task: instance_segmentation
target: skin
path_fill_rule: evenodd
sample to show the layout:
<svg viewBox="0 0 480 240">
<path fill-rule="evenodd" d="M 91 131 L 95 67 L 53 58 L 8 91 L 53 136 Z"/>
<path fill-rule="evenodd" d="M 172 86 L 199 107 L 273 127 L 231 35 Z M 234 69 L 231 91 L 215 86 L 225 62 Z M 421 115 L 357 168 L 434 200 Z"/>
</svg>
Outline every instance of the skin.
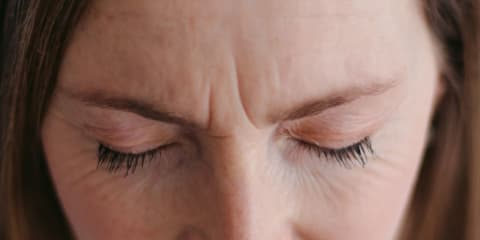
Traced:
<svg viewBox="0 0 480 240">
<path fill-rule="evenodd" d="M 63 60 L 57 89 L 42 129 L 43 144 L 49 167 L 61 204 L 77 238 L 93 240 L 106 239 L 221 239 L 244 240 L 250 239 L 313 240 L 338 239 L 394 239 L 400 228 L 421 161 L 436 93 L 440 86 L 434 44 L 417 1 L 372 0 L 352 1 L 300 0 L 296 1 L 278 0 L 247 1 L 221 0 L 202 1 L 100 0 L 93 4 L 78 26 Z M 124 166 L 116 173 L 97 166 L 97 150 L 100 142 L 119 152 L 139 153 L 173 143 L 145 166 L 126 176 Z M 307 151 L 300 142 L 306 142 L 328 149 L 340 149 L 354 144 L 369 136 L 375 154 L 368 153 L 368 163 L 363 167 L 352 158 L 348 168 L 337 163 L 338 159 L 319 156 Z M 169 113 L 167 118 L 150 119 L 152 110 Z M 302 112 L 288 113 L 306 104 Z M 132 109 L 133 103 L 145 107 Z"/>
</svg>

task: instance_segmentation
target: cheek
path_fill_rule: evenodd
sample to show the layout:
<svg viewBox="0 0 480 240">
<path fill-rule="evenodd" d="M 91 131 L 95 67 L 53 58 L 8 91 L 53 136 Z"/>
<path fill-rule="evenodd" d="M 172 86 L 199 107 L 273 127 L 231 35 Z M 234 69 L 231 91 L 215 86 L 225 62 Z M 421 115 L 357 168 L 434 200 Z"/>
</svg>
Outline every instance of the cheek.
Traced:
<svg viewBox="0 0 480 240">
<path fill-rule="evenodd" d="M 299 221 L 304 228 L 304 232 L 309 233 L 310 236 L 329 236 L 325 239 L 360 239 L 378 239 L 392 239 L 399 226 L 403 212 L 407 205 L 411 189 L 414 185 L 415 175 L 421 158 L 419 153 L 401 155 L 399 148 L 398 154 L 384 158 L 378 157 L 369 161 L 365 168 L 344 169 L 336 170 L 322 169 L 319 177 L 315 177 L 315 185 L 307 185 L 297 188 L 296 194 L 306 199 L 298 205 L 303 206 L 300 211 Z M 323 224 L 318 224 L 321 219 Z"/>
<path fill-rule="evenodd" d="M 343 169 L 322 169 L 313 174 L 314 181 L 305 181 L 309 183 L 296 188 L 295 194 L 302 197 L 303 201 L 298 204 L 302 206 L 298 220 L 306 236 L 323 236 L 327 239 L 394 239 L 401 226 L 402 217 L 408 205 L 411 193 L 415 185 L 416 175 L 422 159 L 422 154 L 424 134 L 417 131 L 406 131 L 392 138 L 389 131 L 394 131 L 386 129 L 372 138 L 372 142 L 376 149 L 377 157 L 370 160 L 365 168 Z"/>
</svg>

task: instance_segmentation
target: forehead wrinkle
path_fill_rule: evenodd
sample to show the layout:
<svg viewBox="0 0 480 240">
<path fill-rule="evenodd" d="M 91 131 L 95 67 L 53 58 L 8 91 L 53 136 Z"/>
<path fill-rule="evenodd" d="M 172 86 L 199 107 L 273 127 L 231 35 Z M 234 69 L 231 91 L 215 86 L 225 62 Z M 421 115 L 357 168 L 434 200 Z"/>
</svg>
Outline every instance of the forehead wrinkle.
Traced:
<svg viewBox="0 0 480 240">
<path fill-rule="evenodd" d="M 100 41 L 105 40 L 103 45 L 109 46 L 108 41 L 112 41 L 117 44 L 116 48 L 123 49 L 130 49 L 129 54 L 130 58 L 122 58 L 119 52 L 115 52 L 116 56 L 112 55 L 98 57 L 98 51 L 106 54 L 102 47 L 90 52 L 96 54 L 93 60 L 97 62 L 99 58 L 104 59 L 104 63 L 113 60 L 112 71 L 108 72 L 109 76 L 105 76 L 105 68 L 101 69 L 97 66 L 104 64 L 92 64 L 98 75 L 90 73 L 85 77 L 85 70 L 79 69 L 78 74 L 72 74 L 70 70 L 70 76 L 77 75 L 81 77 L 72 76 L 79 82 L 87 80 L 101 82 L 103 87 L 119 95 L 128 95 L 132 97 L 137 97 L 145 95 L 154 98 L 151 102 L 160 102 L 171 105 L 175 105 L 183 112 L 187 111 L 198 116 L 197 121 L 204 123 L 212 120 L 205 121 L 207 113 L 213 107 L 206 107 L 212 103 L 211 78 L 220 78 L 224 76 L 214 76 L 218 71 L 211 65 L 221 61 L 217 56 L 216 51 L 211 51 L 212 47 L 197 47 L 197 49 L 205 49 L 200 53 L 195 54 L 184 46 L 192 46 L 192 44 L 177 43 L 177 48 L 156 48 L 150 38 L 129 33 L 129 38 L 120 43 L 116 43 L 121 40 L 113 34 L 106 33 L 97 27 L 93 27 L 94 32 L 90 34 L 90 44 L 96 32 L 106 36 Z M 77 52 L 74 59 L 78 59 L 78 51 L 83 51 L 82 47 L 74 44 Z M 115 34 L 118 27 L 114 26 L 108 28 Z M 165 54 L 166 50 L 171 51 L 172 58 Z M 116 73 L 131 69 L 128 74 Z M 209 42 L 220 50 L 218 43 Z M 78 66 L 80 61 L 69 66 Z M 198 61 L 199 56 L 207 59 Z M 148 35 L 156 34 L 152 32 L 148 30 Z M 80 39 L 85 40 L 85 34 L 79 34 L 84 36 Z M 136 44 L 128 44 L 134 40 Z M 96 83 L 86 85 L 100 85 Z M 194 113 L 192 111 L 189 107 L 195 109 Z M 158 44 L 165 43 L 160 40 Z M 120 33 L 124 31 L 120 28 Z"/>
<path fill-rule="evenodd" d="M 244 57 L 247 62 L 251 65 L 256 65 L 258 68 L 246 68 L 245 65 L 240 65 L 238 58 L 234 66 L 236 76 L 230 78 L 230 82 L 233 84 L 226 88 L 222 87 L 224 83 L 220 83 L 225 80 L 220 77 L 215 81 L 209 82 L 208 90 L 208 94 L 205 95 L 207 100 L 205 105 L 208 106 L 208 123 L 209 129 L 222 124 L 231 126 L 238 122 L 233 116 L 225 116 L 226 113 L 220 113 L 219 107 L 214 107 L 221 102 L 225 103 L 225 96 L 229 97 L 228 101 L 228 111 L 233 111 L 237 110 L 238 111 L 235 112 L 245 114 L 239 119 L 244 120 L 244 116 L 252 123 L 255 125 L 259 125 L 260 118 L 264 115 L 265 112 L 270 111 L 269 107 L 274 107 L 269 102 L 273 95 L 279 91 L 276 90 L 281 90 L 290 87 L 284 83 L 286 82 L 281 82 L 278 76 L 278 69 L 270 71 L 271 69 L 264 70 L 264 73 L 258 73 L 263 67 L 267 68 L 267 62 L 261 62 L 269 58 L 262 58 L 263 56 L 253 54 L 259 52 L 257 48 L 252 47 L 253 44 L 259 44 L 260 39 L 254 38 L 256 37 L 263 36 L 257 32 L 247 32 L 243 33 L 245 38 L 239 44 L 234 46 L 237 47 L 243 44 L 244 49 L 240 48 L 234 50 L 240 51 L 247 50 Z M 260 48 L 264 54 L 273 54 L 281 48 L 264 48 Z M 248 96 L 248 92 L 255 92 L 263 89 L 266 93 L 264 96 L 265 98 L 260 97 L 256 94 Z M 173 94 L 160 99 L 165 100 L 172 98 L 178 103 L 179 94 L 171 93 Z M 177 46 L 178 49 L 182 50 L 185 55 L 190 49 L 181 49 L 185 46 Z M 211 49 L 204 51 L 200 54 L 206 54 L 207 58 L 211 56 L 209 55 Z M 287 99 L 279 97 L 281 98 L 276 98 L 277 104 L 282 102 L 278 100 L 286 101 Z M 287 34 L 293 36 L 293 40 L 298 41 L 298 36 L 291 34 Z M 184 42 L 172 42 L 178 45 L 187 44 Z M 187 64 L 193 64 L 196 62 L 192 61 L 187 63 L 186 67 L 192 67 Z M 190 86 L 189 82 L 187 80 L 181 83 Z M 171 88 L 181 88 L 180 85 L 182 84 L 178 84 Z M 164 20 L 161 14 L 157 14 L 160 20 Z M 218 44 L 218 41 L 212 41 L 212 46 Z M 262 42 L 263 46 L 269 46 L 268 42 Z M 251 86 L 248 90 L 243 86 L 247 84 Z M 331 58 L 328 58 L 328 55 L 325 55 L 327 60 L 331 62 Z M 187 94 L 182 95 L 182 97 L 187 97 L 191 95 Z M 183 104 L 188 103 L 188 101 L 181 100 Z M 334 21 L 334 19 L 329 19 L 328 23 Z M 281 37 L 287 37 L 286 34 L 278 36 Z M 314 80 L 312 79 L 308 79 L 311 84 Z M 296 96 L 302 96 L 297 91 Z M 257 111 L 256 108 L 262 108 L 261 111 Z M 334 74 L 338 76 L 338 72 L 334 71 Z M 182 110 L 188 109 L 185 105 Z M 198 111 L 198 109 L 194 109 L 189 111 Z M 182 92 L 188 92 L 185 88 Z M 255 30 L 262 30 L 261 27 Z M 278 78 L 276 81 L 272 80 L 272 79 Z M 204 103 L 200 104 L 203 108 Z M 178 64 L 181 64 L 186 61 L 183 61 Z M 223 94 L 221 97 L 217 94 Z M 254 26 L 246 26 L 250 28 Z M 346 30 L 350 30 L 350 28 L 346 28 Z M 184 35 L 182 39 L 186 39 Z M 326 36 L 322 36 L 323 40 Z M 303 45 L 307 45 L 307 43 L 301 44 Z M 322 66 L 326 68 L 330 66 Z M 234 89 L 230 87 L 234 85 Z M 326 85 L 331 84 L 326 82 Z M 326 1 L 324 4 L 328 5 Z M 249 71 L 254 73 L 252 75 Z M 238 98 L 241 100 L 237 102 Z M 135 33 L 141 32 L 140 30 Z M 289 10 L 286 7 L 285 10 Z M 155 21 L 158 21 L 157 17 Z M 290 43 L 289 41 L 284 43 Z M 298 45 L 302 45 L 297 42 Z M 180 61 L 178 57 L 177 61 Z M 189 79 L 193 81 L 193 78 Z M 192 100 L 193 103 L 196 100 Z M 252 55 L 248 55 L 252 53 Z"/>
</svg>

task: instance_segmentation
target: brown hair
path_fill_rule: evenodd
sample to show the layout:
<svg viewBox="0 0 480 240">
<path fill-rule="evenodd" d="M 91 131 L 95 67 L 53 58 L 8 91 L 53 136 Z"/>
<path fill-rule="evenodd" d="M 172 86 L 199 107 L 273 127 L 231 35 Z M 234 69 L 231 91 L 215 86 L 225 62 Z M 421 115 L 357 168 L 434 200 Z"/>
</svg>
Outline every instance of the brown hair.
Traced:
<svg viewBox="0 0 480 240">
<path fill-rule="evenodd" d="M 55 1 L 29 0 L 31 1 L 7 1 L 6 29 L 11 35 L 8 42 L 1 43 L 8 51 L 2 74 L 0 93 L 2 106 L 1 111 L 1 155 L 0 176 L 1 204 L 2 208 L 0 211 L 3 231 L 5 235 L 2 239 L 69 239 L 69 229 L 58 202 L 48 173 L 40 139 L 40 131 L 43 117 L 56 84 L 57 76 L 63 53 L 71 33 L 87 1 L 73 0 Z"/>
<path fill-rule="evenodd" d="M 0 238 L 17 240 L 24 239 L 71 239 L 72 235 L 53 188 L 44 157 L 40 136 L 42 122 L 57 81 L 57 75 L 66 46 L 78 20 L 87 6 L 87 0 L 43 1 L 39 0 L 7 1 L 0 6 L 3 36 L 0 40 L 0 136 Z M 479 4 L 472 0 L 422 0 L 425 16 L 442 55 L 443 64 L 441 75 L 445 83 L 446 91 L 438 108 L 432 125 L 433 139 L 426 152 L 416 188 L 405 221 L 402 238 L 410 239 L 480 239 L 480 161 L 480 152 L 475 151 L 473 144 L 480 135 L 468 131 L 480 131 L 480 114 L 474 112 L 475 90 L 480 90 L 478 67 L 479 39 Z"/>
<path fill-rule="evenodd" d="M 480 224 L 478 217 L 478 211 L 473 211 L 480 202 L 474 202 L 473 193 L 480 192 L 479 188 L 475 189 L 474 176 L 480 175 L 480 168 L 475 168 L 474 156 L 470 153 L 474 143 L 467 132 L 480 122 L 472 122 L 473 105 L 475 97 L 473 89 L 473 84 L 479 81 L 478 68 L 479 39 L 478 2 L 470 0 L 425 0 L 422 2 L 425 16 L 441 54 L 441 70 L 440 75 L 446 88 L 446 91 L 438 107 L 432 123 L 432 140 L 426 151 L 416 187 L 404 225 L 404 239 L 480 239 L 479 232 L 475 232 Z"/>
</svg>

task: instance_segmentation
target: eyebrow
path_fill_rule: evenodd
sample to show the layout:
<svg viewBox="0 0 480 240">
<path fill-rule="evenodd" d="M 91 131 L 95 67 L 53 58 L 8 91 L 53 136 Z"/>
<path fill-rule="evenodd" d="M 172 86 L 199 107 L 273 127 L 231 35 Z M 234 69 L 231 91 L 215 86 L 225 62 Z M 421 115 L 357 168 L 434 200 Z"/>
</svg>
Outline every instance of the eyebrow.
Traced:
<svg viewBox="0 0 480 240">
<path fill-rule="evenodd" d="M 103 91 L 99 90 L 81 92 L 68 90 L 67 88 L 60 87 L 60 92 L 64 94 L 68 97 L 79 101 L 88 106 L 103 108 L 133 113 L 148 119 L 179 125 L 191 128 L 201 128 L 198 124 L 178 115 L 178 114 L 172 112 L 157 110 L 152 104 L 139 99 L 113 95 Z"/>
<path fill-rule="evenodd" d="M 379 83 L 369 83 L 362 86 L 356 86 L 335 92 L 319 100 L 311 101 L 295 107 L 289 110 L 275 114 L 271 119 L 272 122 L 284 121 L 305 118 L 319 114 L 324 111 L 331 108 L 350 103 L 362 97 L 379 95 L 388 91 L 398 85 L 397 79 L 392 81 Z"/>
<path fill-rule="evenodd" d="M 116 96 L 100 90 L 79 92 L 67 90 L 66 88 L 60 88 L 60 91 L 69 97 L 77 100 L 89 106 L 104 108 L 133 113 L 152 120 L 179 125 L 190 128 L 203 129 L 200 125 L 176 113 L 159 110 L 152 104 L 144 101 L 144 100 L 121 96 Z M 397 81 L 391 81 L 386 83 L 377 83 L 354 87 L 336 92 L 321 99 L 307 102 L 288 110 L 272 115 L 269 119 L 270 122 L 275 122 L 291 120 L 295 120 L 317 115 L 328 109 L 352 102 L 362 97 L 378 95 L 383 93 L 397 85 Z"/>
</svg>

